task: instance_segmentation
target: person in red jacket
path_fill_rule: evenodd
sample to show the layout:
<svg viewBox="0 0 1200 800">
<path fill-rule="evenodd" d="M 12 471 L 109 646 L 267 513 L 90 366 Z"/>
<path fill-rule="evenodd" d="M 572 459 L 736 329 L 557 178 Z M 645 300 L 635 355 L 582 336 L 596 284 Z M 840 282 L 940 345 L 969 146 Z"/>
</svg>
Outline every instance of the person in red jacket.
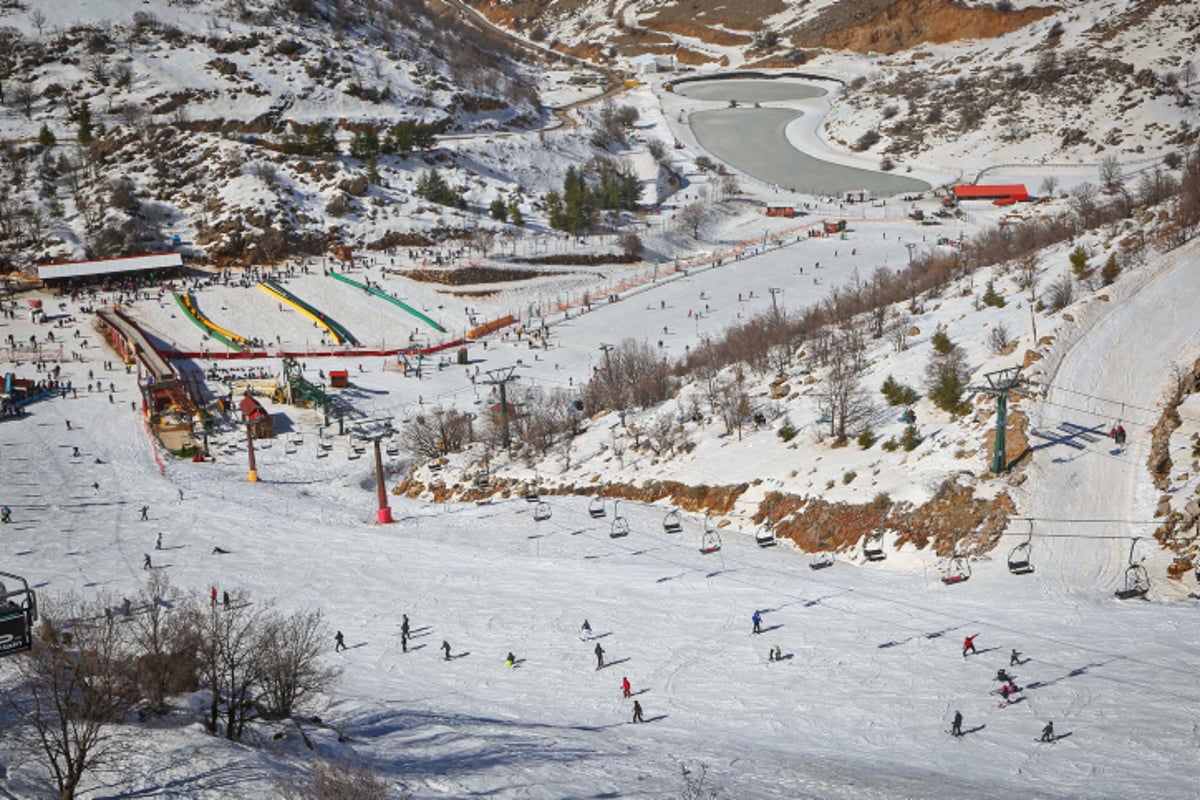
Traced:
<svg viewBox="0 0 1200 800">
<path fill-rule="evenodd" d="M 964 658 L 969 654 L 967 653 L 976 654 L 976 649 L 974 644 L 974 640 L 979 634 L 975 634 L 964 638 L 962 654 Z"/>
<path fill-rule="evenodd" d="M 622 684 L 621 683 L 624 698 L 629 698 L 631 695 L 631 685 L 627 677 L 623 677 Z"/>
</svg>

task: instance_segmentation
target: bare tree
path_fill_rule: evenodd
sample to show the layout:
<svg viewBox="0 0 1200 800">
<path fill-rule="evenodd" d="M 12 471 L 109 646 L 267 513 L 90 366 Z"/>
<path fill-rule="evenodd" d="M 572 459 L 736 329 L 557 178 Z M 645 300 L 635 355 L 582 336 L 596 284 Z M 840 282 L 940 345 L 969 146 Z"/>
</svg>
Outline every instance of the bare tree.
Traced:
<svg viewBox="0 0 1200 800">
<path fill-rule="evenodd" d="M 370 767 L 356 760 L 345 758 L 337 762 L 327 761 L 314 762 L 311 769 L 311 778 L 303 783 L 284 783 L 279 787 L 284 800 L 385 800 L 389 795 L 389 784 Z"/>
<path fill-rule="evenodd" d="M 264 660 L 258 703 L 265 717 L 279 719 L 291 716 L 297 703 L 330 687 L 340 674 L 340 670 L 322 664 L 320 655 L 331 638 L 320 610 L 297 612 L 288 616 L 275 615 L 265 620 L 260 639 Z"/>
<path fill-rule="evenodd" d="M 698 202 L 687 205 L 680 210 L 676 218 L 676 224 L 685 229 L 690 231 L 693 237 L 698 237 L 699 226 L 703 223 L 706 209 L 703 203 Z"/>
<path fill-rule="evenodd" d="M 1043 180 L 1039 189 L 1040 193 L 1044 196 L 1053 197 L 1059 185 L 1059 181 L 1057 177 L 1053 175 L 1047 175 Z"/>
<path fill-rule="evenodd" d="M 188 687 L 194 682 L 196 671 L 194 652 L 194 641 L 189 624 L 190 616 L 186 606 L 173 605 L 171 587 L 165 571 L 152 570 L 138 602 L 139 613 L 132 616 L 130 628 L 132 643 L 137 650 L 138 678 L 153 712 L 162 713 L 166 710 L 166 698 L 172 693 Z"/>
<path fill-rule="evenodd" d="M 254 689 L 262 678 L 265 656 L 261 648 L 262 611 L 256 611 L 239 595 L 236 603 L 226 609 L 214 604 L 209 608 L 192 610 L 191 623 L 197 633 L 197 651 L 202 676 L 210 692 L 209 709 L 204 723 L 210 732 L 216 734 L 224 720 L 226 739 L 240 741 L 247 723 L 255 712 Z"/>
<path fill-rule="evenodd" d="M 1108 193 L 1115 193 L 1123 183 L 1122 169 L 1119 158 L 1115 155 L 1110 154 L 1102 158 L 1099 165 L 1099 179 L 1104 191 Z"/>
<path fill-rule="evenodd" d="M 859 378 L 859 370 L 855 368 L 856 359 L 853 353 L 853 347 L 842 337 L 837 337 L 831 350 L 830 363 L 824 379 L 818 390 L 818 409 L 829 421 L 831 435 L 837 444 L 846 442 L 850 436 L 857 433 L 857 429 L 867 418 L 871 410 L 871 402 L 867 392 L 862 388 Z"/>
<path fill-rule="evenodd" d="M 53 608 L 42 607 L 43 633 L 31 652 L 17 663 L 20 680 L 7 694 L 8 703 L 30 734 L 30 746 L 49 768 L 62 800 L 73 799 L 85 774 L 112 762 L 124 748 L 117 727 L 137 701 L 136 687 L 129 668 L 128 651 L 120 625 L 105 605 L 68 598 Z"/>
<path fill-rule="evenodd" d="M 411 454 L 424 458 L 434 458 L 460 450 L 472 440 L 472 424 L 470 415 L 453 409 L 445 409 L 439 407 L 418 415 L 405 425 L 401 437 L 402 447 Z"/>
</svg>

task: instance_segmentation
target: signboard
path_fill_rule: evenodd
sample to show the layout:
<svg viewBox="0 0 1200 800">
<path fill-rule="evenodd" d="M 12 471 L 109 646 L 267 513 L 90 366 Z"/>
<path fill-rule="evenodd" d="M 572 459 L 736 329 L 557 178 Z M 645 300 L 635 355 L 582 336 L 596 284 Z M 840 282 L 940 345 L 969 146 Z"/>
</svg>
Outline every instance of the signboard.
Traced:
<svg viewBox="0 0 1200 800">
<path fill-rule="evenodd" d="M 0 606 L 0 657 L 6 656 L 31 649 L 33 637 L 27 610 L 10 603 L 5 603 Z"/>
</svg>

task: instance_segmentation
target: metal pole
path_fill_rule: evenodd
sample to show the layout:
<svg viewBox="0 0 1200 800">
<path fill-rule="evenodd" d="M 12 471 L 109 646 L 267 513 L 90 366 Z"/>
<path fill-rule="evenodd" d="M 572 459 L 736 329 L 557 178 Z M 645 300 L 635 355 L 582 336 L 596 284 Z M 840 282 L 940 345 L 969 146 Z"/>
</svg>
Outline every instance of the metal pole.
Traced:
<svg viewBox="0 0 1200 800">
<path fill-rule="evenodd" d="M 247 446 L 248 456 L 248 474 L 247 478 L 248 482 L 258 482 L 259 480 L 256 465 L 251 422 L 247 422 L 246 427 Z"/>
<path fill-rule="evenodd" d="M 385 485 L 381 452 L 381 439 L 377 437 L 374 440 L 374 449 L 378 504 L 377 521 L 381 524 L 389 524 L 393 522 L 392 512 L 388 503 L 387 494 Z"/>
<path fill-rule="evenodd" d="M 1005 471 L 1007 467 L 1006 450 L 1006 412 L 1008 395 L 1006 391 L 997 394 L 997 422 L 993 458 L 991 470 L 993 474 L 999 474 Z"/>
</svg>

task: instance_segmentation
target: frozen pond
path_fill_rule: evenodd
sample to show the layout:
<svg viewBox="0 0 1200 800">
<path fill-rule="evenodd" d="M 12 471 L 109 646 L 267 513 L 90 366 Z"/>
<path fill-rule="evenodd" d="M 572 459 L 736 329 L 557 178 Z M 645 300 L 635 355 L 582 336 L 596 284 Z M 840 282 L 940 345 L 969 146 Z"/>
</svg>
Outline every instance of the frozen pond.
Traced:
<svg viewBox="0 0 1200 800">
<path fill-rule="evenodd" d="M 929 183 L 906 176 L 847 166 L 818 159 L 795 148 L 787 139 L 786 130 L 789 123 L 801 116 L 801 111 L 785 108 L 727 108 L 693 112 L 690 116 L 690 125 L 699 144 L 719 159 L 757 178 L 794 191 L 817 195 L 834 195 L 861 190 L 881 196 L 920 192 L 930 188 Z M 738 83 L 768 84 L 772 81 L 738 81 Z M 794 87 L 801 84 L 785 84 Z"/>
<path fill-rule="evenodd" d="M 823 96 L 827 93 L 825 89 L 814 85 L 790 80 L 776 79 L 724 79 L 720 80 L 694 81 L 675 84 L 672 88 L 675 93 L 695 100 L 714 101 L 761 102 L 770 102 L 805 99 Z"/>
<path fill-rule="evenodd" d="M 837 195 L 864 190 L 878 197 L 920 192 L 931 188 L 927 182 L 902 175 L 825 161 L 800 151 L 787 140 L 786 127 L 804 113 L 794 108 L 769 108 L 735 107 L 692 112 L 689 123 L 699 144 L 718 158 L 755 177 L 784 188 L 815 195 Z M 807 100 L 824 96 L 828 90 L 818 85 L 790 79 L 739 78 L 683 82 L 672 87 L 674 92 L 691 100 L 745 104 Z"/>
</svg>

